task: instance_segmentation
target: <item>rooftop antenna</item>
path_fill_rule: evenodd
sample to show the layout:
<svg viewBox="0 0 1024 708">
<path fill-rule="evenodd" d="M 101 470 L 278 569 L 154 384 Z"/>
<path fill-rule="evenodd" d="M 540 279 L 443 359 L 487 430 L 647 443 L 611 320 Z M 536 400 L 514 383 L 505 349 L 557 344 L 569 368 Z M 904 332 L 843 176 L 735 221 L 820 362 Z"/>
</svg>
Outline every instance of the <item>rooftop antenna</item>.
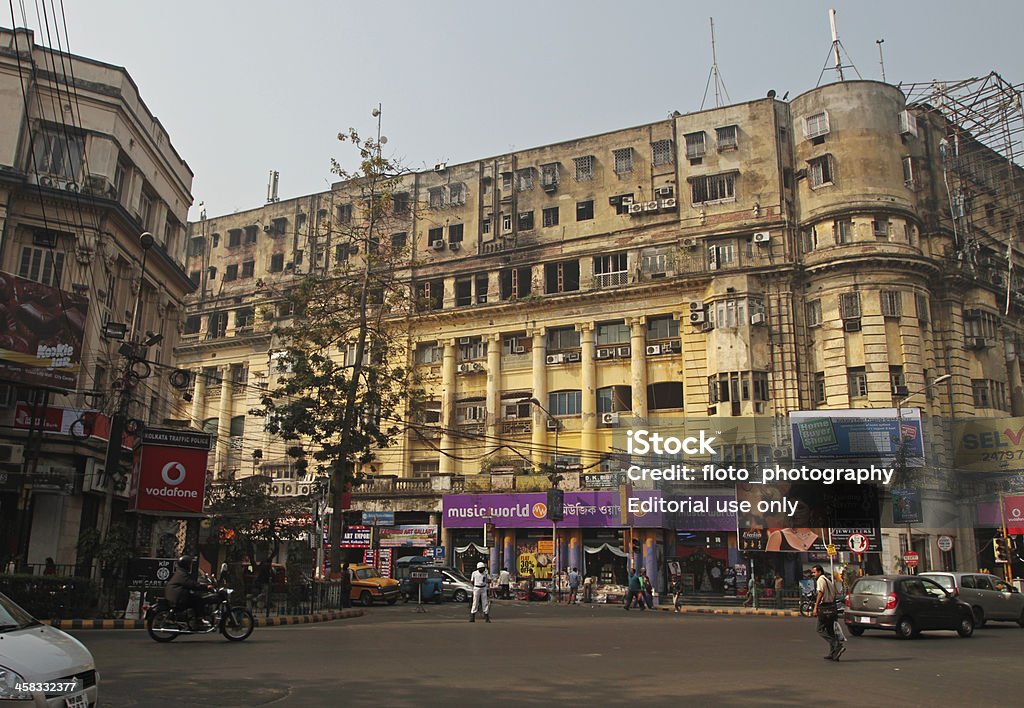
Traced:
<svg viewBox="0 0 1024 708">
<path fill-rule="evenodd" d="M 279 172 L 272 169 L 269 173 L 267 189 L 267 194 L 266 203 L 275 203 L 279 201 L 278 191 L 279 179 Z"/>
<path fill-rule="evenodd" d="M 721 96 L 724 92 L 727 101 L 731 101 L 719 72 L 717 62 L 715 31 L 714 26 L 713 18 L 709 18 L 710 20 L 712 53 L 713 61 L 701 106 L 702 111 L 706 101 L 708 91 L 713 79 L 715 90 L 715 102 L 716 108 L 722 107 Z"/>
<path fill-rule="evenodd" d="M 882 45 L 885 40 L 883 39 L 877 39 L 876 43 L 878 47 L 879 55 L 879 61 L 881 69 L 881 77 L 883 84 L 886 80 L 885 75 L 884 62 L 884 58 L 883 54 Z"/>
<path fill-rule="evenodd" d="M 862 78 L 855 66 L 851 63 L 844 65 L 842 62 L 841 53 L 845 55 L 846 51 L 839 39 L 836 22 L 836 9 L 830 9 L 829 13 L 832 41 L 829 52 L 829 56 L 819 76 L 818 85 L 821 83 L 821 78 L 828 69 L 829 60 L 832 60 L 833 64 L 832 70 L 836 71 L 840 82 L 845 80 L 843 68 L 851 68 L 856 72 L 858 79 Z"/>
</svg>

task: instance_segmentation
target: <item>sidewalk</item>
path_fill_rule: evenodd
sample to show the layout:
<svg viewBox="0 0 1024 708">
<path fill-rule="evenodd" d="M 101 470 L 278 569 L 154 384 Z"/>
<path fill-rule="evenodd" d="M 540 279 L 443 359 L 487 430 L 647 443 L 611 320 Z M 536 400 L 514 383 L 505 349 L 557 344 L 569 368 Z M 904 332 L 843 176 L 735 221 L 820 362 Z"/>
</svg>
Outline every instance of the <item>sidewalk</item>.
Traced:
<svg viewBox="0 0 1024 708">
<path fill-rule="evenodd" d="M 263 616 L 255 616 L 256 627 L 306 624 L 359 617 L 365 613 L 360 609 L 346 609 L 299 615 L 275 615 L 268 618 Z M 141 619 L 65 619 L 55 621 L 41 620 L 42 623 L 64 630 L 81 630 L 92 629 L 103 630 L 126 629 L 145 629 L 145 621 Z"/>
</svg>

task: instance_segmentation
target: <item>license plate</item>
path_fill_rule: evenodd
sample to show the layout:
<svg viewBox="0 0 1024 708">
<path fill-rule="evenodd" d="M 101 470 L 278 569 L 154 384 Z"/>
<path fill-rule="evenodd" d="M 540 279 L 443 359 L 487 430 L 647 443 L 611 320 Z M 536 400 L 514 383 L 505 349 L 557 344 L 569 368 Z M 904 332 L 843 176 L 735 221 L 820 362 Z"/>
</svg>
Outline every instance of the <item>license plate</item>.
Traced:
<svg viewBox="0 0 1024 708">
<path fill-rule="evenodd" d="M 88 704 L 84 693 L 79 693 L 66 697 L 65 702 L 66 708 L 87 708 Z"/>
<path fill-rule="evenodd" d="M 866 616 L 862 616 L 858 618 L 858 621 L 862 623 L 869 623 L 871 622 L 871 618 Z"/>
</svg>

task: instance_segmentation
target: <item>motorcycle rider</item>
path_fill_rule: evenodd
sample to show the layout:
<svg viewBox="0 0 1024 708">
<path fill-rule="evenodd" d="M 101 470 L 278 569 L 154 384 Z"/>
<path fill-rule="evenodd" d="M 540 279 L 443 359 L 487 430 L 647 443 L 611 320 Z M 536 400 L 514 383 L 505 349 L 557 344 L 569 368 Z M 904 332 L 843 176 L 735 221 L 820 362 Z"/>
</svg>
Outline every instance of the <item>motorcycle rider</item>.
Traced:
<svg viewBox="0 0 1024 708">
<path fill-rule="evenodd" d="M 202 590 L 208 590 L 209 586 L 199 583 L 191 577 L 193 558 L 188 555 L 182 555 L 176 563 L 175 571 L 165 587 L 165 597 L 172 607 L 176 609 L 189 609 L 193 612 L 190 621 L 190 628 L 195 631 L 204 630 L 203 623 L 205 612 L 205 604 L 202 598 Z"/>
</svg>

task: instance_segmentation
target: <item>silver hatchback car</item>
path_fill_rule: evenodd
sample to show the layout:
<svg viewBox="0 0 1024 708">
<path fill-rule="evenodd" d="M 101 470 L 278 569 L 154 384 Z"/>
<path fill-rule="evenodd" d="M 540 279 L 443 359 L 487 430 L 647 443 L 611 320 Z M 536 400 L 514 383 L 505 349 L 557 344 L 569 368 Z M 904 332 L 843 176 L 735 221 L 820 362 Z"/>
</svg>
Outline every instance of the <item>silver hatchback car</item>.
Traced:
<svg viewBox="0 0 1024 708">
<path fill-rule="evenodd" d="M 982 627 L 986 621 L 1014 621 L 1024 628 L 1024 594 L 1001 578 L 989 574 L 957 572 L 927 572 L 919 575 L 932 579 L 961 600 L 971 605 L 974 615 L 975 627 Z"/>
</svg>

